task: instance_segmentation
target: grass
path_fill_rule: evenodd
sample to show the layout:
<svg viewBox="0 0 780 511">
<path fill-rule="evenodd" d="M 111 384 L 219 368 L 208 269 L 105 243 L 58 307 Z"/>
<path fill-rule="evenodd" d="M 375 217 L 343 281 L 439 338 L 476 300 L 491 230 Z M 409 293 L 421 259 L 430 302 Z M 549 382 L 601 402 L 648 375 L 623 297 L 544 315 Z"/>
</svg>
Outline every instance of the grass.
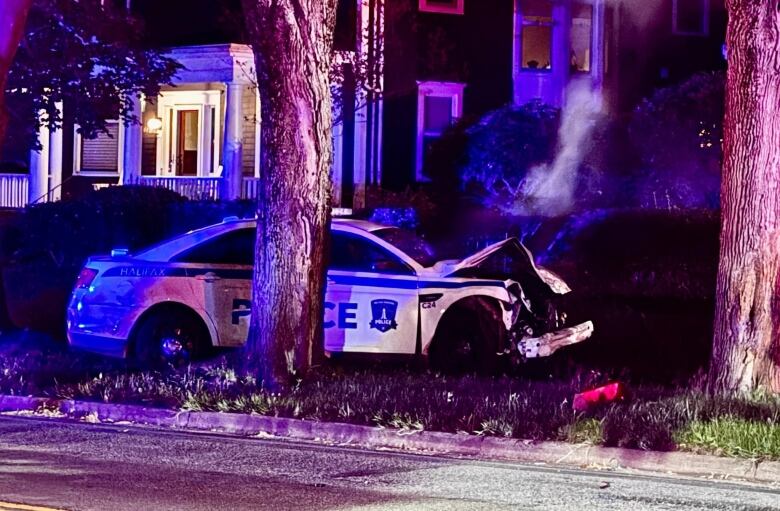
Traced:
<svg viewBox="0 0 780 511">
<path fill-rule="evenodd" d="M 506 377 L 484 378 L 473 376 L 451 377 L 401 367 L 328 365 L 282 393 L 272 393 L 258 386 L 255 379 L 238 374 L 223 361 L 169 373 L 138 371 L 116 362 L 64 350 L 59 345 L 26 339 L 11 342 L 0 341 L 0 393 L 114 402 L 187 410 L 250 413 L 309 420 L 342 422 L 411 431 L 426 430 L 539 440 L 553 440 L 661 451 L 680 449 L 725 455 L 780 460 L 780 399 L 767 394 L 742 397 L 712 397 L 691 389 L 680 390 L 644 385 L 634 386 L 629 401 L 598 406 L 584 414 L 572 411 L 572 396 L 595 382 L 590 374 L 559 380 Z"/>
<path fill-rule="evenodd" d="M 681 430 L 676 433 L 675 438 L 679 445 L 686 449 L 734 457 L 741 457 L 780 460 L 780 428 L 776 422 L 746 420 L 734 417 L 723 417 L 706 422 L 696 421 L 688 424 Z"/>
</svg>

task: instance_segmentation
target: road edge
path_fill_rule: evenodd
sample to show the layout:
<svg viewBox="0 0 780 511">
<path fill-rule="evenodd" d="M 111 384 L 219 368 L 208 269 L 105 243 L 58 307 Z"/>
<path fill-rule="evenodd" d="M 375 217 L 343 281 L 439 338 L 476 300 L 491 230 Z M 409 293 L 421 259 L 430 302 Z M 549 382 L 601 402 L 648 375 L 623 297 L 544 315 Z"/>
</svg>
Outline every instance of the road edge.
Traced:
<svg viewBox="0 0 780 511">
<path fill-rule="evenodd" d="M 390 449 L 403 452 L 469 457 L 484 460 L 512 461 L 566 467 L 619 468 L 678 475 L 779 483 L 780 479 L 780 462 L 739 459 L 689 453 L 645 451 L 558 442 L 537 442 L 505 438 L 423 431 L 394 430 L 341 423 L 309 421 L 249 414 L 184 411 L 129 405 L 33 397 L 0 395 L 0 413 L 59 414 L 92 422 L 131 423 L 185 431 L 215 432 L 246 436 L 276 437 L 285 439 L 374 449 Z"/>
</svg>

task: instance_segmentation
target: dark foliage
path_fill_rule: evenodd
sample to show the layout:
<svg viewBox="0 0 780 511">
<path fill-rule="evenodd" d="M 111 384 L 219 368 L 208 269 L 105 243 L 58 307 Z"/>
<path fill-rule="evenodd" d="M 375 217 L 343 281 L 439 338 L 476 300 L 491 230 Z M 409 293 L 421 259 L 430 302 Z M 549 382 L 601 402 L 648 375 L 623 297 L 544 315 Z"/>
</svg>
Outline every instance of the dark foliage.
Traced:
<svg viewBox="0 0 780 511">
<path fill-rule="evenodd" d="M 162 84 L 168 83 L 180 65 L 156 51 L 144 48 L 141 38 L 142 24 L 108 3 L 102 7 L 100 0 L 35 0 L 28 19 L 27 30 L 9 74 L 7 102 L 11 121 L 16 129 L 9 131 L 9 143 L 28 147 L 37 142 L 34 137 L 37 127 L 44 122 L 59 129 L 63 123 L 55 104 L 64 100 L 70 117 L 85 137 L 92 138 L 106 131 L 106 120 L 119 118 L 135 123 L 139 112 L 133 112 L 130 97 L 142 93 L 150 97 L 156 96 Z M 45 111 L 42 121 L 38 114 Z"/>
<path fill-rule="evenodd" d="M 248 217 L 254 215 L 254 204 L 250 202 L 200 202 L 188 201 L 176 193 L 160 188 L 136 186 L 107 187 L 78 199 L 41 204 L 26 208 L 3 232 L 2 253 L 5 294 L 12 318 L 17 325 L 39 329 L 58 336 L 63 334 L 65 304 L 76 277 L 87 258 L 92 255 L 108 254 L 113 248 L 125 248 L 135 251 L 184 232 L 218 222 L 228 216 Z"/>
<path fill-rule="evenodd" d="M 591 340 L 570 350 L 567 354 L 572 360 L 615 374 L 626 372 L 634 378 L 666 383 L 688 379 L 706 366 L 709 360 L 714 309 L 715 277 L 717 269 L 719 221 L 716 214 L 709 212 L 657 211 L 601 211 L 572 217 L 558 232 L 552 241 L 536 239 L 537 245 L 548 244 L 547 252 L 537 252 L 541 263 L 562 275 L 575 291 L 564 301 L 574 321 L 590 319 L 596 323 L 596 333 Z"/>
<path fill-rule="evenodd" d="M 658 90 L 651 96 L 642 101 L 632 114 L 628 131 L 631 143 L 639 158 L 633 178 L 637 204 L 642 207 L 667 209 L 688 208 L 717 208 L 719 203 L 720 171 L 722 152 L 722 125 L 725 101 L 725 77 L 723 73 L 698 73 L 682 83 Z"/>
</svg>

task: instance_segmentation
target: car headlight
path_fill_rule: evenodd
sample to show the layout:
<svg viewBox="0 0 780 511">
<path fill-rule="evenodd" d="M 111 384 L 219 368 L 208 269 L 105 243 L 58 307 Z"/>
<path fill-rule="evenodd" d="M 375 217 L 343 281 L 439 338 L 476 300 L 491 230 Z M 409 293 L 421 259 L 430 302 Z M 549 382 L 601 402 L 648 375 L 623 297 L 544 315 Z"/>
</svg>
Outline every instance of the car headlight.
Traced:
<svg viewBox="0 0 780 511">
<path fill-rule="evenodd" d="M 537 267 L 538 272 L 543 281 L 549 286 L 554 293 L 562 295 L 571 292 L 571 288 L 559 276 L 543 267 Z"/>
</svg>

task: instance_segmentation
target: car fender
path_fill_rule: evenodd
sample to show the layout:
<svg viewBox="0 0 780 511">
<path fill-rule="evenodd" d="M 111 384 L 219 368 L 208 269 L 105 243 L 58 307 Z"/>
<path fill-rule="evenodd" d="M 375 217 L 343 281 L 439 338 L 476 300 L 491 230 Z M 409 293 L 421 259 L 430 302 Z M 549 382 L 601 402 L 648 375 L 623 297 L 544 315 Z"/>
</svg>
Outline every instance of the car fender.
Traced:
<svg viewBox="0 0 780 511">
<path fill-rule="evenodd" d="M 219 339 L 219 334 L 215 323 L 206 310 L 201 308 L 193 307 L 189 304 L 174 300 L 165 300 L 147 306 L 136 311 L 135 317 L 128 335 L 128 339 L 131 339 L 143 319 L 149 314 L 158 309 L 172 306 L 185 308 L 196 314 L 201 320 L 206 327 L 209 335 L 212 346 L 220 346 Z"/>
<path fill-rule="evenodd" d="M 494 284 L 482 286 L 477 285 L 456 289 L 421 289 L 420 295 L 421 353 L 427 354 L 441 320 L 446 312 L 452 307 L 458 303 L 469 298 L 488 298 L 501 306 L 503 324 L 508 331 L 511 327 L 513 322 L 513 306 L 518 299 L 507 289 L 514 283 L 507 280 L 501 288 Z"/>
</svg>

